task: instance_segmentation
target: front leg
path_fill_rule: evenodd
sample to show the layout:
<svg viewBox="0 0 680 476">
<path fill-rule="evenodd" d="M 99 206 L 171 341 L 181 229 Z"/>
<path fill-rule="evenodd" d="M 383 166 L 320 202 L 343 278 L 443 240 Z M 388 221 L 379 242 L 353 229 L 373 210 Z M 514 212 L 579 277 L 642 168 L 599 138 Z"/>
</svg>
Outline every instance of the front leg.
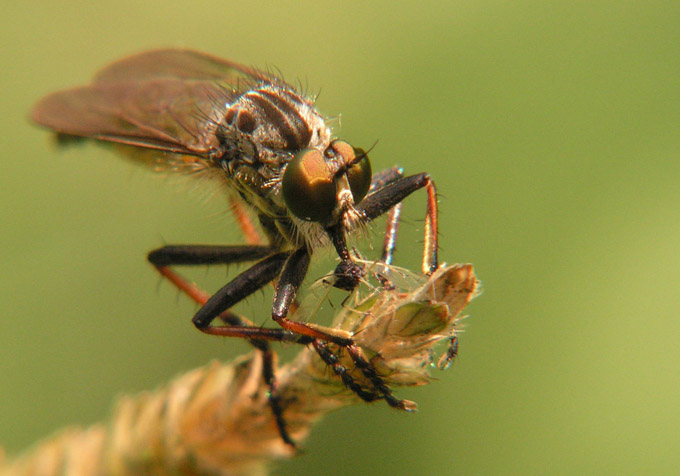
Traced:
<svg viewBox="0 0 680 476">
<path fill-rule="evenodd" d="M 324 362 L 330 366 L 336 374 L 340 376 L 347 387 L 365 401 L 370 401 L 380 397 L 384 398 L 389 405 L 403 410 L 412 411 L 415 405 L 410 401 L 397 399 L 349 335 L 343 335 L 337 330 L 325 329 L 308 323 L 292 320 L 287 317 L 288 311 L 307 272 L 310 259 L 309 251 L 304 247 L 292 253 L 286 262 L 280 275 L 276 288 L 272 313 L 272 318 L 283 328 L 300 335 L 311 339 L 315 349 Z M 327 348 L 325 343 L 333 343 L 346 350 L 356 366 L 371 383 L 378 394 L 365 390 L 353 380 L 345 368 L 338 363 L 337 359 Z M 353 264 L 350 257 L 348 253 L 341 255 L 342 262 Z"/>
<path fill-rule="evenodd" d="M 355 208 L 367 223 L 390 211 L 383 247 L 382 261 L 387 264 L 391 263 L 394 250 L 397 230 L 400 216 L 401 202 L 412 193 L 422 188 L 427 190 L 427 206 L 425 224 L 425 244 L 423 254 L 422 270 L 424 274 L 429 275 L 438 268 L 438 209 L 436 189 L 435 185 L 428 174 L 423 173 L 406 177 L 401 177 L 401 169 L 395 167 L 382 172 L 379 179 L 375 180 L 371 187 L 371 192 Z M 365 274 L 364 268 L 353 261 L 347 248 L 345 233 L 342 223 L 338 223 L 326 229 L 341 260 L 334 273 L 336 280 L 333 286 L 346 290 L 352 290 L 357 286 Z"/>
<path fill-rule="evenodd" d="M 367 223 L 382 215 L 400 203 L 414 191 L 425 188 L 427 192 L 427 206 L 425 223 L 424 238 L 425 243 L 422 266 L 424 274 L 429 275 L 438 268 L 438 209 L 436 187 L 430 176 L 426 173 L 400 178 L 392 182 L 370 194 L 354 208 L 364 216 Z"/>
<path fill-rule="evenodd" d="M 393 257 L 396 245 L 396 240 L 399 224 L 402 204 L 398 203 L 389 210 L 386 226 L 382 249 L 381 262 L 387 265 L 392 264 Z M 388 168 L 374 174 L 369 191 L 369 196 L 377 191 L 398 180 L 403 177 L 403 168 L 396 166 Z M 381 281 L 385 278 L 378 277 Z"/>
</svg>

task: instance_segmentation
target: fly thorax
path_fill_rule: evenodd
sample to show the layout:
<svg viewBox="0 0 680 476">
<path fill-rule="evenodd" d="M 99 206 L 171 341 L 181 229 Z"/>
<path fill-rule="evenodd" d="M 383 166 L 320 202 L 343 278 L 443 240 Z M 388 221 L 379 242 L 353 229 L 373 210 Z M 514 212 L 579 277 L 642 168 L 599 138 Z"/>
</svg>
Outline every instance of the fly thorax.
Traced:
<svg viewBox="0 0 680 476">
<path fill-rule="evenodd" d="M 312 101 L 304 97 L 285 85 L 277 85 L 267 84 L 245 92 L 229 107 L 218 129 L 218 134 L 224 153 L 220 160 L 220 165 L 241 191 L 259 196 L 252 199 L 256 202 L 263 201 L 269 202 L 268 207 L 277 209 L 284 205 L 278 194 L 280 181 L 286 165 L 297 151 L 308 148 L 326 149 L 331 139 L 331 133 L 324 120 L 316 110 Z"/>
<path fill-rule="evenodd" d="M 322 147 L 330 141 L 330 133 L 322 118 L 316 111 L 312 102 L 287 87 L 271 85 L 267 85 L 248 91 L 241 96 L 225 115 L 225 122 L 232 125 L 239 133 L 246 136 L 256 149 L 256 160 L 273 169 L 280 169 L 294 152 L 309 147 Z"/>
</svg>

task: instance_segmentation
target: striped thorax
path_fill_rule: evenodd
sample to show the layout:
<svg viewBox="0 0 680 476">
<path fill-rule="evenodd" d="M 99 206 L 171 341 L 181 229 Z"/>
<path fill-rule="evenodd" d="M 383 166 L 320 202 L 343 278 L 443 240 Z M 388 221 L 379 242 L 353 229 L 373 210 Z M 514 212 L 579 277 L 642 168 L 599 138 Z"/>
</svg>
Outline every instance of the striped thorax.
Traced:
<svg viewBox="0 0 680 476">
<path fill-rule="evenodd" d="M 323 229 L 340 221 L 348 228 L 355 227 L 359 220 L 352 208 L 366 193 L 370 184 L 370 165 L 364 152 L 332 137 L 332 133 L 310 99 L 304 97 L 285 84 L 264 84 L 241 94 L 228 108 L 216 134 L 225 151 L 217 161 L 241 197 L 258 210 L 265 220 L 272 219 L 272 225 L 286 242 L 299 246 L 304 242 L 312 247 L 326 241 L 327 234 Z"/>
</svg>

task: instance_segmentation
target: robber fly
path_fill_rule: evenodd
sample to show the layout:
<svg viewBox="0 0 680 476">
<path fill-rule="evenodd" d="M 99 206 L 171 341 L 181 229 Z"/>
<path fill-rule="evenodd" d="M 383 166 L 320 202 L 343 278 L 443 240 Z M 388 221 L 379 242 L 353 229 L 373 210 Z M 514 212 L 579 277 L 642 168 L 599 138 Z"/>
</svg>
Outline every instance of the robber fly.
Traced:
<svg viewBox="0 0 680 476">
<path fill-rule="evenodd" d="M 350 334 L 288 318 L 315 249 L 332 244 L 341 260 L 334 273 L 334 286 L 351 291 L 366 273 L 347 247 L 346 236 L 389 211 L 382 260 L 388 263 L 392 261 L 401 201 L 420 188 L 428 190 L 423 271 L 429 274 L 437 268 L 437 205 L 435 185 L 426 173 L 404 177 L 400 168 L 394 167 L 373 175 L 367 152 L 335 137 L 315 106 L 314 101 L 274 75 L 195 51 L 170 49 L 142 53 L 114 63 L 100 71 L 89 85 L 54 93 L 40 100 L 32 111 L 32 119 L 66 139 L 83 138 L 116 144 L 123 152 L 137 152 L 136 157 L 150 157 L 169 169 L 197 172 L 215 177 L 228 189 L 241 227 L 250 244 L 230 246 L 183 245 L 167 246 L 152 251 L 147 257 L 160 273 L 203 306 L 192 319 L 195 326 L 206 334 L 245 338 L 264 353 L 264 379 L 270 389 L 270 403 L 283 441 L 294 446 L 285 424 L 282 403 L 277 399 L 273 359 L 268 341 L 284 341 L 312 345 L 324 361 L 333 368 L 347 386 L 365 400 L 385 399 L 392 407 L 409 410 L 411 402 L 397 399 L 353 342 Z M 210 297 L 170 269 L 175 265 L 199 265 L 256 262 Z M 272 317 L 280 328 L 263 328 L 230 311 L 234 305 L 271 282 L 275 283 Z M 366 389 L 356 383 L 328 349 L 328 342 L 345 349 L 375 388 Z M 244 209 L 256 214 L 267 243 L 258 241 Z M 212 325 L 218 317 L 223 325 Z"/>
</svg>

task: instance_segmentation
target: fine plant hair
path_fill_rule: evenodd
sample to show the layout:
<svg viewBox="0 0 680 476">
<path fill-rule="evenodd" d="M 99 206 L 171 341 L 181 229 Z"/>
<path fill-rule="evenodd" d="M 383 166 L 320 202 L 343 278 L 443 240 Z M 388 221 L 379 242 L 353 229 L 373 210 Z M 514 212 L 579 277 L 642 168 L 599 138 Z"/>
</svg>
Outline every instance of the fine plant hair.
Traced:
<svg viewBox="0 0 680 476">
<path fill-rule="evenodd" d="M 252 352 L 226 364 L 215 361 L 177 377 L 156 391 L 121 397 L 116 404 L 109 421 L 86 428 L 66 428 L 19 456 L 0 458 L 0 476 L 55 475 L 84 476 L 137 475 L 266 475 L 274 463 L 294 456 L 297 450 L 282 441 L 269 404 L 268 389 L 262 378 L 262 352 Z M 478 292 L 479 284 L 470 265 L 442 265 L 430 276 L 423 276 L 382 264 L 368 264 L 369 275 L 380 274 L 382 286 L 365 282 L 339 306 L 334 308 L 333 329 L 352 335 L 365 357 L 389 387 L 419 386 L 430 382 L 429 367 L 447 368 L 457 353 L 462 310 Z M 314 423 L 327 413 L 345 406 L 364 402 L 342 382 L 348 377 L 368 395 L 381 396 L 346 352 L 331 344 L 318 343 L 331 354 L 332 365 L 325 364 L 311 345 L 303 348 L 295 358 L 278 371 L 278 391 L 289 433 L 302 446 Z M 434 347 L 443 340 L 451 345 L 438 350 L 443 356 L 437 360 Z M 323 294 L 326 285 L 317 283 L 308 294 Z M 307 298 L 299 312 L 305 312 Z"/>
</svg>

